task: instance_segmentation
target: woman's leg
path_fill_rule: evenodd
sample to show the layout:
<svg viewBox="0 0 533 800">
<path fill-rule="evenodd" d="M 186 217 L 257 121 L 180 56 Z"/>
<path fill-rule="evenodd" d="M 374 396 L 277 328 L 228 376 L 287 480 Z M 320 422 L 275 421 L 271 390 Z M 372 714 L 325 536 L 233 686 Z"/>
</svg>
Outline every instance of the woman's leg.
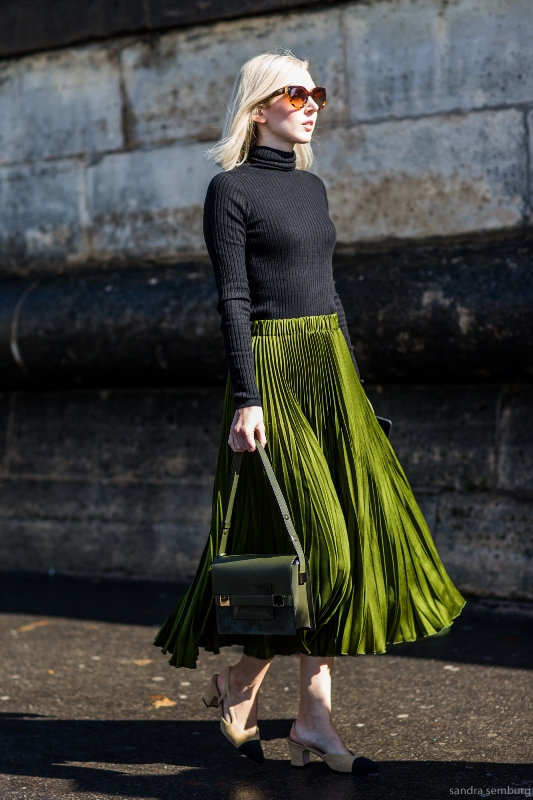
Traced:
<svg viewBox="0 0 533 800">
<path fill-rule="evenodd" d="M 263 660 L 243 654 L 239 662 L 231 667 L 230 674 L 230 692 L 234 707 L 234 712 L 238 723 L 247 733 L 251 733 L 257 723 L 258 694 L 260 687 L 272 660 Z M 219 689 L 222 693 L 225 688 L 226 671 L 222 671 L 218 676 L 217 683 Z M 227 700 L 224 699 L 224 715 L 228 722 L 231 721 L 228 713 Z"/>
<path fill-rule="evenodd" d="M 303 742 L 327 753 L 344 754 L 351 753 L 344 744 L 332 721 L 331 714 L 331 674 L 333 669 L 334 657 L 318 657 L 301 654 L 300 661 L 300 703 L 298 716 L 296 722 L 296 732 Z"/>
</svg>

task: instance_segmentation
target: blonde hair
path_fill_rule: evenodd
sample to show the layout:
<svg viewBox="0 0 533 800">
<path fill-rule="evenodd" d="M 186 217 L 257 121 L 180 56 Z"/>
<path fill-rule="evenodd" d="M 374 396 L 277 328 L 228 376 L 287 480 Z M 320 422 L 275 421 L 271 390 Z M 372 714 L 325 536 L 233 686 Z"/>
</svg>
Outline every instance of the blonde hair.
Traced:
<svg viewBox="0 0 533 800">
<path fill-rule="evenodd" d="M 248 60 L 241 68 L 234 82 L 226 113 L 220 141 L 206 152 L 208 159 L 215 162 L 225 170 L 230 170 L 246 161 L 250 150 L 258 141 L 258 126 L 251 118 L 258 108 L 270 104 L 262 101 L 271 93 L 289 83 L 295 69 L 307 69 L 309 61 L 298 58 L 287 49 L 282 55 L 276 52 L 260 54 Z M 296 168 L 307 170 L 312 166 L 314 158 L 310 143 L 297 143 L 293 146 L 296 157 Z"/>
</svg>

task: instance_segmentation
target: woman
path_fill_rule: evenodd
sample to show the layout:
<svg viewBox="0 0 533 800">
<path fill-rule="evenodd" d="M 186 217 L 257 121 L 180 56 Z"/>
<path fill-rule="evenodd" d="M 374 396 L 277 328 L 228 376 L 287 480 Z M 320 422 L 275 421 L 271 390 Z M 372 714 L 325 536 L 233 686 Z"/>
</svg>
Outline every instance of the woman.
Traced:
<svg viewBox="0 0 533 800">
<path fill-rule="evenodd" d="M 337 233 L 329 216 L 325 185 L 309 168 L 312 162 L 311 140 L 318 114 L 325 105 L 325 89 L 315 87 L 305 62 L 289 54 L 262 54 L 244 64 L 235 83 L 221 140 L 208 154 L 224 168 L 209 184 L 204 211 L 204 234 L 216 277 L 221 323 L 229 366 L 215 480 L 210 534 L 193 584 L 158 632 L 154 644 L 171 653 L 170 665 L 195 668 L 199 647 L 218 654 L 220 646 L 244 644 L 240 662 L 214 676 L 203 702 L 221 708 L 221 730 L 246 756 L 263 761 L 257 719 L 259 689 L 274 655 L 300 653 L 300 707 L 288 741 L 292 765 L 304 767 L 313 751 L 337 772 L 375 772 L 378 764 L 347 749 L 335 727 L 331 713 L 331 675 L 335 656 L 385 652 L 387 643 L 410 641 L 447 628 L 466 602 L 448 577 L 408 482 L 362 388 L 343 308 L 333 281 L 332 256 Z M 209 571 L 216 552 L 232 452 L 254 452 L 256 437 L 266 449 L 310 564 L 317 627 L 294 636 L 231 636 L 217 634 Z M 231 533 L 233 553 L 291 552 L 256 455 L 243 458 Z"/>
</svg>

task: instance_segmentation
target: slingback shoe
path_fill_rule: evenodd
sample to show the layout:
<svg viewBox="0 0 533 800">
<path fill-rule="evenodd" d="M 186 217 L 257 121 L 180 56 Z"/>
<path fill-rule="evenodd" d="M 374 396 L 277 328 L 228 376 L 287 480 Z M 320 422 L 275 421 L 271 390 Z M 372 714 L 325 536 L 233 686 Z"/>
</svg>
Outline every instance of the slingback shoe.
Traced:
<svg viewBox="0 0 533 800">
<path fill-rule="evenodd" d="M 321 758 L 327 765 L 330 769 L 340 772 L 356 774 L 365 774 L 378 771 L 379 765 L 375 762 L 365 757 L 353 753 L 349 754 L 331 754 L 325 753 L 304 743 L 297 734 L 294 722 L 292 728 L 292 733 L 299 742 L 294 742 L 289 738 L 287 739 L 290 753 L 291 765 L 295 767 L 304 767 L 310 762 L 310 753 L 313 753 Z"/>
<path fill-rule="evenodd" d="M 218 707 L 221 697 L 216 680 L 219 674 L 212 675 L 212 677 L 208 688 L 202 698 L 203 703 L 207 707 Z"/>
<path fill-rule="evenodd" d="M 229 681 L 231 667 L 226 667 L 225 689 L 221 694 L 216 683 L 217 675 L 213 676 L 210 686 L 203 699 L 205 704 L 220 707 L 221 711 L 220 727 L 223 734 L 242 754 L 258 764 L 264 763 L 264 756 L 261 744 L 259 728 L 256 724 L 254 734 L 246 734 L 238 724 L 235 716 Z M 230 723 L 224 718 L 223 699 L 227 697 Z"/>
</svg>

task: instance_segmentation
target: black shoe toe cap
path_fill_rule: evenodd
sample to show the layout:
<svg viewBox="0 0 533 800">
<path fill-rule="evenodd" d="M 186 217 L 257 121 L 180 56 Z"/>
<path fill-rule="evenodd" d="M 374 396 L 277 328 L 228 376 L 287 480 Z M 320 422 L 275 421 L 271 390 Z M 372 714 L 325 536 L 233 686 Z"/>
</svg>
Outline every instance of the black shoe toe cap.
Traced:
<svg viewBox="0 0 533 800">
<path fill-rule="evenodd" d="M 256 739 L 244 743 L 238 748 L 241 753 L 253 761 L 258 764 L 264 763 L 264 756 L 260 740 Z"/>
<path fill-rule="evenodd" d="M 359 756 L 353 761 L 352 768 L 352 774 L 365 774 L 373 772 L 377 772 L 379 769 L 379 764 L 363 756 Z"/>
</svg>

